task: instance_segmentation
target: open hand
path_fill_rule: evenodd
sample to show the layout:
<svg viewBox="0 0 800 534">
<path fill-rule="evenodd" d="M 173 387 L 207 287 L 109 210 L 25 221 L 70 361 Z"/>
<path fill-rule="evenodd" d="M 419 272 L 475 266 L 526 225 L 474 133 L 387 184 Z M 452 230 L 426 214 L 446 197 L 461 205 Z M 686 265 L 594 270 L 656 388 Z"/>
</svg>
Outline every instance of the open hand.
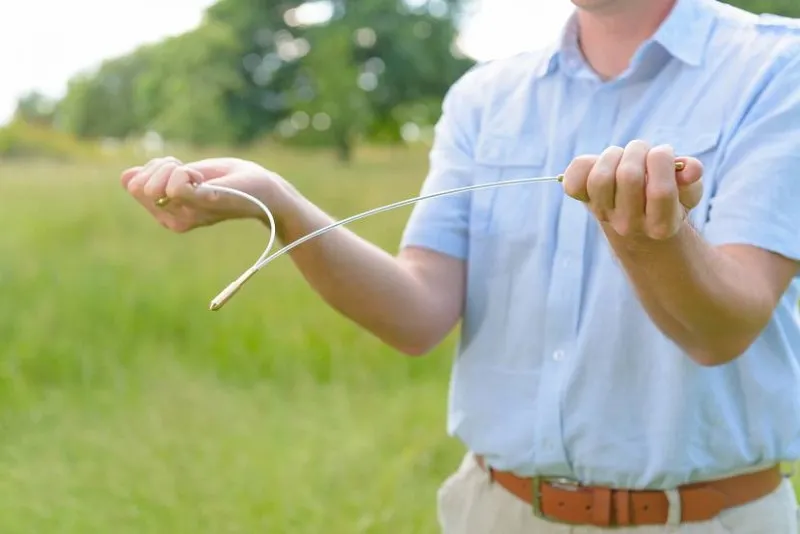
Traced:
<svg viewBox="0 0 800 534">
<path fill-rule="evenodd" d="M 121 176 L 121 184 L 157 221 L 170 230 L 181 233 L 198 227 L 211 225 L 224 220 L 247 218 L 263 218 L 263 213 L 252 203 L 237 196 L 194 187 L 202 183 L 211 183 L 240 190 L 258 198 L 271 207 L 283 180 L 255 163 L 235 158 L 215 158 L 185 164 L 173 157 L 153 159 L 143 166 L 126 169 Z"/>
<path fill-rule="evenodd" d="M 651 148 L 645 141 L 633 141 L 624 148 L 616 147 L 607 148 L 600 156 L 580 156 L 571 163 L 565 173 L 563 183 L 566 194 L 587 204 L 598 221 L 623 237 L 663 240 L 668 239 L 677 233 L 690 210 L 698 204 L 702 196 L 702 163 L 694 158 L 676 158 L 671 147 L 666 145 Z M 683 163 L 683 170 L 676 172 L 676 162 Z"/>
</svg>

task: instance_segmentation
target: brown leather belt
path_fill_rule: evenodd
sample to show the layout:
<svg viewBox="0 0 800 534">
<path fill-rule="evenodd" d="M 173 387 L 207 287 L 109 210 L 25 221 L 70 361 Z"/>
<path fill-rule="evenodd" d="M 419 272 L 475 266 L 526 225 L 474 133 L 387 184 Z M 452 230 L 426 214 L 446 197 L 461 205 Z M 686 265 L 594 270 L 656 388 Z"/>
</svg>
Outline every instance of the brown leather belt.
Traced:
<svg viewBox="0 0 800 534">
<path fill-rule="evenodd" d="M 521 500 L 532 506 L 536 515 L 543 519 L 559 523 L 602 527 L 660 525 L 668 523 L 669 501 L 663 491 L 625 490 L 584 486 L 556 479 L 540 478 L 536 479 L 519 477 L 509 472 L 487 470 L 483 458 L 476 455 L 478 465 L 490 474 L 493 481 Z M 779 465 L 762 471 L 709 482 L 692 484 L 678 488 L 681 504 L 681 523 L 710 521 L 727 508 L 739 506 L 766 496 L 777 489 L 783 480 Z"/>
</svg>

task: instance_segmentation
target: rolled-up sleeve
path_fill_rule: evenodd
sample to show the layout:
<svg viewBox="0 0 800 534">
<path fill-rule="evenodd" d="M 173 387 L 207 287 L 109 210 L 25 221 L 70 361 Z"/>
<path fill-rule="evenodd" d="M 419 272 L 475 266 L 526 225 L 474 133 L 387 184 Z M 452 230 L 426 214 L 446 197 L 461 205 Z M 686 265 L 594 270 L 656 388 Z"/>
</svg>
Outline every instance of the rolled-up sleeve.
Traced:
<svg viewBox="0 0 800 534">
<path fill-rule="evenodd" d="M 421 195 L 472 185 L 474 172 L 473 148 L 478 119 L 474 106 L 470 105 L 471 87 L 470 78 L 472 70 L 454 84 L 445 97 L 441 116 L 436 125 L 434 143 L 429 156 L 429 171 L 421 189 Z M 415 205 L 403 234 L 400 247 L 420 247 L 433 250 L 460 259 L 466 259 L 468 250 L 469 217 L 471 193 L 464 192 L 425 200 Z"/>
<path fill-rule="evenodd" d="M 711 200 L 709 216 L 704 232 L 705 237 L 712 245 L 745 244 L 761 248 L 800 261 L 800 56 L 794 55 L 765 85 L 743 118 L 736 133 L 727 148 L 720 167 L 717 190 Z"/>
</svg>

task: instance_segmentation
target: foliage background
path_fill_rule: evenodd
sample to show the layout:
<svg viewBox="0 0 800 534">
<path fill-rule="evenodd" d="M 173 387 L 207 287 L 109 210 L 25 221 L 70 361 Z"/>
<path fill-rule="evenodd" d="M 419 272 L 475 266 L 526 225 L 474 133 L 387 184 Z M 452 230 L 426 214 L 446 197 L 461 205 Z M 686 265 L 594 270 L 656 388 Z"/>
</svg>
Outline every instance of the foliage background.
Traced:
<svg viewBox="0 0 800 534">
<path fill-rule="evenodd" d="M 297 26 L 299 3 L 268 0 L 219 0 L 196 30 L 107 60 L 94 71 L 75 74 L 65 98 L 55 102 L 33 91 L 20 100 L 13 122 L 0 128 L 0 226 L 0 284 L 4 295 L 0 321 L 0 533 L 330 533 L 435 533 L 435 489 L 456 466 L 463 449 L 445 436 L 444 414 L 452 338 L 425 359 L 404 359 L 329 309 L 308 287 L 287 260 L 270 265 L 221 313 L 206 312 L 207 301 L 255 259 L 267 238 L 260 226 L 238 221 L 181 236 L 166 233 L 126 197 L 117 182 L 119 170 L 165 151 L 185 160 L 227 153 L 255 160 L 291 179 L 301 191 L 337 218 L 416 194 L 426 171 L 430 133 L 447 87 L 473 63 L 452 48 L 458 20 L 469 5 L 435 0 L 414 9 L 393 0 L 338 0 L 328 23 Z M 396 247 L 408 210 L 399 210 L 352 228 L 389 251 Z M 800 17 L 800 4 L 792 0 L 735 2 L 753 11 Z"/>
</svg>

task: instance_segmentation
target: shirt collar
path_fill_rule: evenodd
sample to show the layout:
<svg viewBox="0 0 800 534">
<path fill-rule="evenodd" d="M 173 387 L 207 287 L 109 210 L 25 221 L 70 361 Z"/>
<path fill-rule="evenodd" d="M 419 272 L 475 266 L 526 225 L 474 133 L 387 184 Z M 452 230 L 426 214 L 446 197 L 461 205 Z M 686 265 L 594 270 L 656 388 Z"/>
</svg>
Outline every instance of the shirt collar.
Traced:
<svg viewBox="0 0 800 534">
<path fill-rule="evenodd" d="M 635 57 L 653 43 L 657 43 L 671 56 L 691 66 L 698 66 L 702 64 L 706 54 L 708 39 L 712 31 L 716 16 L 713 6 L 718 0 L 678 0 L 670 13 L 652 37 L 642 44 Z M 560 68 L 575 71 L 584 61 L 578 45 L 578 24 L 575 11 L 573 12 L 563 27 L 558 39 L 547 48 L 544 59 L 537 72 L 538 77 L 548 76 Z"/>
<path fill-rule="evenodd" d="M 713 5 L 717 0 L 677 0 L 674 8 L 650 40 L 658 43 L 675 58 L 691 66 L 697 66 L 701 65 L 705 57 L 707 46 L 716 18 Z"/>
</svg>

